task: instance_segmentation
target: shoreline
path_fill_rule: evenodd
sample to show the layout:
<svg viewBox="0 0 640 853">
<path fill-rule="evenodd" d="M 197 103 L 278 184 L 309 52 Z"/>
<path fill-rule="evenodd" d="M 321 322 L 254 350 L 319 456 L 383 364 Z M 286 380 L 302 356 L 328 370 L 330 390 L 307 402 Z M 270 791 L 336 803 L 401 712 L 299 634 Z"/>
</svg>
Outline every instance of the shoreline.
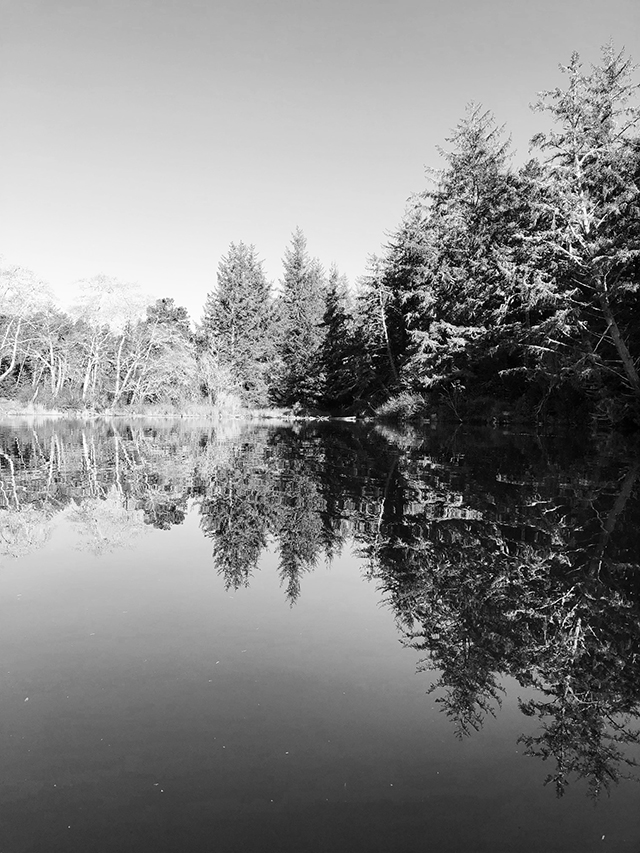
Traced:
<svg viewBox="0 0 640 853">
<path fill-rule="evenodd" d="M 354 416 L 342 416 L 299 414 L 275 410 L 254 412 L 250 410 L 239 412 L 227 412 L 215 411 L 207 413 L 177 413 L 139 412 L 114 412 L 42 410 L 38 411 L 7 409 L 0 409 L 0 421 L 12 419 L 48 419 L 89 421 L 118 419 L 123 420 L 141 419 L 207 421 L 211 422 L 228 421 L 261 422 L 259 421 L 278 422 L 337 421 L 344 422 L 352 422 L 377 420 L 374 418 L 358 419 Z"/>
</svg>

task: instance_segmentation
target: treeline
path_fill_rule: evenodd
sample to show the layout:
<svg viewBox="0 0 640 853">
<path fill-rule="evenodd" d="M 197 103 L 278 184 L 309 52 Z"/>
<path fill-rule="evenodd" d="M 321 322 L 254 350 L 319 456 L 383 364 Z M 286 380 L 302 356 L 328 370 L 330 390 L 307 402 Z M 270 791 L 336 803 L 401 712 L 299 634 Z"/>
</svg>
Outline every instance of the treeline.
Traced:
<svg viewBox="0 0 640 853">
<path fill-rule="evenodd" d="M 576 53 L 563 69 L 566 86 L 541 93 L 536 107 L 549 129 L 532 138 L 537 155 L 518 169 L 512 167 L 508 140 L 490 112 L 471 105 L 441 151 L 445 167 L 431 173 L 431 188 L 412 196 L 404 218 L 352 291 L 335 267 L 328 271 L 308 253 L 303 233 L 297 229 L 284 255 L 282 277 L 276 289 L 267 280 L 254 246 L 233 242 L 218 267 L 217 287 L 207 296 L 202 323 L 192 332 L 185 310 L 164 299 L 149 307 L 144 319 L 121 284 L 104 278 L 85 283 L 85 299 L 72 316 L 43 306 L 32 280 L 15 270 L 3 271 L 0 338 L 0 394 L 102 407 L 167 401 L 173 404 L 236 398 L 245 405 L 296 405 L 343 412 L 380 404 L 386 413 L 416 414 L 444 405 L 459 418 L 499 416 L 504 409 L 526 417 L 594 415 L 610 422 L 640 424 L 640 293 L 640 108 L 632 61 L 608 44 L 598 64 L 585 71 Z"/>
<path fill-rule="evenodd" d="M 185 308 L 176 305 L 172 298 L 157 299 L 148 305 L 138 286 L 100 275 L 79 283 L 76 301 L 67 312 L 57 306 L 47 286 L 29 270 L 7 266 L 0 268 L 0 397 L 62 409 L 112 410 L 153 405 L 198 410 L 198 406 L 243 406 L 296 405 L 329 407 L 359 398 L 366 389 L 345 384 L 341 354 L 346 338 L 348 295 L 347 280 L 333 267 L 328 272 L 307 253 L 305 235 L 297 228 L 284 255 L 284 275 L 277 294 L 266 276 L 254 246 L 233 242 L 218 266 L 217 287 L 207 296 L 202 321 L 194 326 Z"/>
<path fill-rule="evenodd" d="M 79 283 L 76 301 L 67 312 L 57 306 L 47 286 L 28 270 L 6 266 L 0 268 L 0 397 L 59 408 L 101 410 L 155 404 L 178 407 L 239 404 L 244 406 L 295 405 L 330 407 L 347 403 L 366 393 L 366 383 L 352 384 L 343 364 L 343 350 L 348 340 L 355 360 L 353 317 L 349 312 L 350 297 L 346 278 L 333 266 L 327 273 L 318 260 L 309 257 L 303 232 L 297 228 L 284 255 L 284 273 L 277 294 L 266 276 L 254 246 L 233 242 L 219 263 L 216 288 L 207 296 L 202 321 L 194 326 L 186 310 L 167 297 L 148 304 L 138 286 L 100 275 Z"/>
</svg>

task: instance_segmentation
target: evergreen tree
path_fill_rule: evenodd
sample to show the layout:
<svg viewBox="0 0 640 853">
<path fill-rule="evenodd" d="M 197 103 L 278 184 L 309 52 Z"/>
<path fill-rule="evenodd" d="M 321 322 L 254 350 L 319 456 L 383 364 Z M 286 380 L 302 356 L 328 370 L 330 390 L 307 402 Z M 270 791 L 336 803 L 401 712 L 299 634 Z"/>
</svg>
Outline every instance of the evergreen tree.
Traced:
<svg viewBox="0 0 640 853">
<path fill-rule="evenodd" d="M 367 272 L 358 282 L 360 290 L 356 301 L 355 316 L 355 338 L 359 342 L 360 354 L 358 369 L 359 385 L 363 393 L 369 396 L 396 388 L 399 383 L 399 368 L 406 350 L 406 326 L 401 293 L 394 287 L 397 283 L 391 273 L 391 264 L 388 256 L 383 258 L 373 256 L 369 259 Z"/>
<path fill-rule="evenodd" d="M 324 335 L 319 354 L 319 369 L 322 385 L 322 405 L 329 408 L 348 405 L 356 395 L 358 383 L 358 349 L 353 330 L 351 317 L 348 308 L 349 295 L 346 277 L 340 274 L 334 265 L 329 272 L 322 323 Z"/>
<path fill-rule="evenodd" d="M 284 270 L 279 301 L 279 348 L 280 366 L 279 375 L 273 389 L 273 395 L 277 401 L 286 404 L 300 403 L 311 404 L 316 403 L 320 392 L 320 385 L 316 370 L 324 333 L 322 322 L 324 307 L 325 281 L 324 272 L 319 262 L 309 257 L 303 232 L 298 227 L 292 237 L 291 244 L 285 250 L 283 261 Z"/>
<path fill-rule="evenodd" d="M 587 390 L 597 390 L 605 399 L 626 389 L 637 411 L 640 404 L 638 313 L 640 306 L 638 279 L 640 268 L 640 107 L 637 102 L 639 84 L 633 80 L 634 65 L 610 44 L 603 48 L 601 63 L 585 74 L 578 54 L 574 52 L 568 65 L 560 67 L 567 77 L 567 87 L 542 92 L 536 108 L 549 114 L 556 124 L 550 132 L 538 134 L 532 141 L 547 158 L 536 174 L 537 210 L 540 224 L 530 249 L 549 264 L 548 285 L 556 291 L 559 317 L 548 345 L 572 370 Z"/>
<path fill-rule="evenodd" d="M 498 357 L 506 337 L 511 337 L 514 307 L 512 297 L 517 276 L 514 272 L 514 250 L 517 243 L 519 198 L 517 181 L 508 168 L 509 146 L 492 114 L 472 104 L 449 140 L 450 150 L 442 152 L 447 166 L 437 174 L 436 188 L 417 199 L 413 220 L 423 225 L 404 230 L 411 237 L 414 233 L 413 302 L 409 319 L 414 347 L 407 375 L 423 387 L 456 384 L 461 387 L 472 381 L 492 379 L 510 364 Z"/>
<path fill-rule="evenodd" d="M 186 308 L 176 305 L 173 298 L 168 297 L 158 299 L 151 305 L 147 307 L 147 322 L 151 324 L 157 323 L 171 326 L 176 331 L 180 333 L 187 338 L 190 336 L 190 325 L 189 316 Z"/>
<path fill-rule="evenodd" d="M 251 405 L 263 405 L 267 398 L 268 372 L 272 357 L 271 340 L 271 302 L 270 289 L 254 246 L 242 243 L 230 243 L 229 250 L 219 263 L 216 290 L 208 294 L 204 308 L 203 330 L 208 357 L 215 363 L 215 373 L 222 384 L 230 384 L 225 390 L 236 392 L 244 403 Z"/>
</svg>

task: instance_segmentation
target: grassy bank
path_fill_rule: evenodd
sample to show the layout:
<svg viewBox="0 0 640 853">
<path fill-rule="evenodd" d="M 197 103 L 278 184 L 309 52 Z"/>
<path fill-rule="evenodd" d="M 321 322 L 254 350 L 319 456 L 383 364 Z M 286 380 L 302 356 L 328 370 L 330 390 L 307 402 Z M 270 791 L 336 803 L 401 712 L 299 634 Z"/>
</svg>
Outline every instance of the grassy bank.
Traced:
<svg viewBox="0 0 640 853">
<path fill-rule="evenodd" d="M 16 400 L 0 399 L 0 417 L 52 417 L 86 419 L 103 417 L 144 418 L 167 418 L 216 419 L 246 416 L 246 410 L 239 406 L 226 406 L 202 404 L 186 404 L 182 406 L 151 404 L 136 406 L 120 406 L 111 408 L 97 409 L 89 407 L 80 408 L 72 407 L 57 407 L 32 403 L 22 403 Z"/>
</svg>

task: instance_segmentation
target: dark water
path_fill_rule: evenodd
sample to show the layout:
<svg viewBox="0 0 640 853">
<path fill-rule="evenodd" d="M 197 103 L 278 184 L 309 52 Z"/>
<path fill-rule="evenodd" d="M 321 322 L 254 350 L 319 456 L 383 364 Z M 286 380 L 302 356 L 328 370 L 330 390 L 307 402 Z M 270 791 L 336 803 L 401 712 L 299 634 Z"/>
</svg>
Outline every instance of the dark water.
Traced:
<svg viewBox="0 0 640 853">
<path fill-rule="evenodd" d="M 272 851 L 465 851 L 640 851 L 640 785 L 636 782 L 640 695 L 640 469 L 634 450 L 618 440 L 455 431 L 404 433 L 346 424 L 264 428 L 52 422 L 0 426 L 0 853 Z"/>
</svg>

